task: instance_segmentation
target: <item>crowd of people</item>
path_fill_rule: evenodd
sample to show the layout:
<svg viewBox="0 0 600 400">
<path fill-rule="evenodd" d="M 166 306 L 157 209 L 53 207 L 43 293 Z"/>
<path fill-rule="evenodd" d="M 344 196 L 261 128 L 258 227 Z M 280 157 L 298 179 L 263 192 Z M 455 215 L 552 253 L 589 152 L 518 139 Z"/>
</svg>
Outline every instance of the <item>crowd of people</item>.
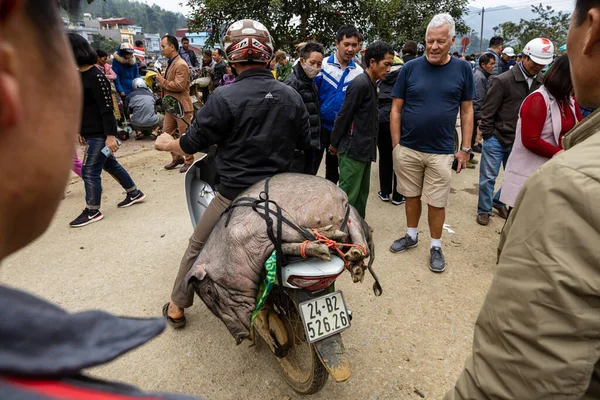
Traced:
<svg viewBox="0 0 600 400">
<path fill-rule="evenodd" d="M 435 272 L 445 271 L 441 234 L 453 171 L 463 171 L 472 155 L 472 136 L 478 125 L 483 137 L 477 222 L 484 225 L 493 208 L 510 215 L 500 238 L 498 268 L 475 326 L 473 352 L 456 384 L 444 399 L 600 397 L 598 370 L 600 363 L 597 302 L 599 296 L 598 263 L 600 176 L 600 115 L 598 110 L 585 118 L 578 105 L 600 107 L 600 1 L 577 0 L 567 39 L 568 54 L 554 60 L 554 45 L 546 38 L 535 38 L 524 47 L 520 60 L 503 72 L 502 40 L 492 39 L 489 55 L 479 57 L 474 74 L 470 64 L 449 54 L 454 38 L 454 21 L 449 14 L 437 14 L 427 26 L 425 55 L 401 64 L 390 44 L 373 41 L 356 60 L 362 37 L 352 24 L 339 28 L 335 51 L 329 57 L 317 42 L 300 47 L 300 61 L 292 67 L 279 63 L 288 75 L 282 82 L 266 68 L 275 55 L 269 31 L 258 21 L 242 20 L 230 25 L 222 47 L 236 80 L 213 91 L 183 136 L 183 126 L 165 116 L 166 131 L 156 139 L 156 148 L 173 153 L 173 163 L 188 165 L 194 153 L 217 144 L 220 181 L 214 201 L 198 223 L 182 261 L 170 301 L 162 310 L 168 322 L 177 329 L 185 326 L 184 308 L 191 306 L 191 291 L 183 293 L 181 283 L 221 213 L 239 193 L 260 180 L 291 169 L 314 174 L 326 151 L 326 178 L 339 184 L 364 218 L 370 170 L 378 146 L 387 174 L 379 195 L 385 201 L 397 194 L 405 197 L 407 233 L 391 245 L 391 252 L 402 252 L 417 246 L 422 203 L 427 203 L 431 241 L 429 268 Z M 112 79 L 119 97 L 133 93 L 137 77 L 132 60 L 136 50 L 122 45 L 112 70 L 81 36 L 63 34 L 57 3 L 44 0 L 6 1 L 0 6 L 0 130 L 4 139 L 0 161 L 4 173 L 0 182 L 0 260 L 27 245 L 46 230 L 61 199 L 73 158 L 75 140 L 87 146 L 82 168 L 87 208 L 71 225 L 76 227 L 100 219 L 101 170 L 109 172 L 128 193 L 119 207 L 134 205 L 145 197 L 113 155 L 118 149 Z M 104 364 L 160 334 L 165 321 L 120 318 L 98 311 L 72 314 L 24 292 L 0 286 L 0 299 L 9 306 L 0 309 L 0 393 L 8 398 L 56 398 L 59 392 L 75 398 L 149 397 L 136 388 L 89 378 L 81 372 L 86 368 Z M 189 120 L 189 67 L 174 36 L 164 36 L 160 45 L 169 62 L 165 74 L 156 76 L 163 91 L 179 99 Z M 501 163 L 506 169 L 502 192 L 492 195 Z M 454 152 L 454 132 L 457 114 L 461 120 L 460 151 Z M 389 143 L 379 140 L 389 117 Z M 413 45 L 406 44 L 401 57 L 413 57 Z M 57 57 L 48 60 L 48 42 Z M 157 393 L 153 398 L 184 398 Z M 56 78 L 44 79 L 49 69 Z M 216 65 L 212 52 L 207 64 Z"/>
</svg>

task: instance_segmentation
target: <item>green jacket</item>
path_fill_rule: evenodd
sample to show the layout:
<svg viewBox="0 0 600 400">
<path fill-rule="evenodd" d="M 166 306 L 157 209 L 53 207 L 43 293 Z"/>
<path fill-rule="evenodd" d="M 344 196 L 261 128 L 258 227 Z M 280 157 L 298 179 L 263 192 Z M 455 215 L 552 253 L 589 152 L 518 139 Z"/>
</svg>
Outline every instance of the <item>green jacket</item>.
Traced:
<svg viewBox="0 0 600 400">
<path fill-rule="evenodd" d="M 293 65 L 291 61 L 286 61 L 288 62 L 284 65 L 277 63 L 276 72 L 276 79 L 282 82 L 286 80 L 292 73 L 292 69 Z"/>
<path fill-rule="evenodd" d="M 472 352 L 454 388 L 445 395 L 444 400 L 467 399 L 479 400 L 494 399 L 600 399 L 600 122 L 600 111 L 596 111 L 565 136 L 563 142 L 565 152 L 553 158 L 533 173 L 523 187 L 501 236 L 497 271 L 476 322 Z"/>
</svg>

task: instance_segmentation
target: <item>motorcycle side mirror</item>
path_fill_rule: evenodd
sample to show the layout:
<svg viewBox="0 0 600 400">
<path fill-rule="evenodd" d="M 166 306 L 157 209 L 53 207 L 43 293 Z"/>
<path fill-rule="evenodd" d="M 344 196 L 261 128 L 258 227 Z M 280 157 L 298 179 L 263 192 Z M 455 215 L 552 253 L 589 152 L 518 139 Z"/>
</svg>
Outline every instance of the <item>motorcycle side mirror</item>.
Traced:
<svg viewBox="0 0 600 400">
<path fill-rule="evenodd" d="M 165 111 L 174 117 L 178 119 L 183 119 L 185 114 L 183 107 L 180 101 L 174 97 L 170 95 L 163 96 L 162 103 Z"/>
</svg>

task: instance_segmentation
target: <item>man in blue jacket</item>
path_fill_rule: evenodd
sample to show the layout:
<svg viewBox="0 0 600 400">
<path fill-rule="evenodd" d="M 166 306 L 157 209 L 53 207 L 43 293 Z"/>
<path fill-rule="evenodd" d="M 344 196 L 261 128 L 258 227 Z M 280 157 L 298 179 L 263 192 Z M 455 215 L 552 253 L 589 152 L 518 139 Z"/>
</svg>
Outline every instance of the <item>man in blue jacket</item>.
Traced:
<svg viewBox="0 0 600 400">
<path fill-rule="evenodd" d="M 359 32 L 354 25 L 345 25 L 338 30 L 336 38 L 336 51 L 323 62 L 321 73 L 315 79 L 315 84 L 319 92 L 320 109 L 322 122 L 321 141 L 321 148 L 315 151 L 313 158 L 313 170 L 317 171 L 321 163 L 324 151 L 331 145 L 331 134 L 337 114 L 341 110 L 347 88 L 351 81 L 362 73 L 363 69 L 355 63 L 354 58 L 358 49 Z M 327 152 L 326 159 L 326 178 L 336 184 L 339 180 L 338 163 L 337 157 Z"/>
<path fill-rule="evenodd" d="M 132 45 L 128 43 L 122 43 L 119 47 L 118 51 L 114 53 L 114 60 L 112 66 L 113 70 L 116 74 L 117 78 L 115 81 L 115 86 L 119 94 L 123 99 L 133 91 L 132 84 L 133 80 L 140 77 L 136 59 L 133 55 L 134 53 L 134 49 Z"/>
</svg>

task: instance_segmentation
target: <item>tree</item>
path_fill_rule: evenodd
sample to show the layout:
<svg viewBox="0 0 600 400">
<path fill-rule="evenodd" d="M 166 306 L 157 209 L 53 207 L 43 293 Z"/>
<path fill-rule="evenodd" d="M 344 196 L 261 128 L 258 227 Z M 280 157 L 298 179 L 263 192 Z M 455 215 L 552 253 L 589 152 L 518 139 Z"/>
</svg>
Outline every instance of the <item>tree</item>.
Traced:
<svg viewBox="0 0 600 400">
<path fill-rule="evenodd" d="M 380 22 L 389 27 L 387 31 L 392 37 L 387 36 L 387 40 L 400 44 L 410 39 L 424 44 L 427 26 L 434 15 L 444 12 L 449 14 L 455 19 L 457 35 L 468 33 L 470 29 L 462 19 L 468 5 L 468 0 L 391 0 L 388 4 L 388 10 L 391 10 L 391 16 L 389 12 L 384 16 L 389 19 Z M 386 28 L 382 27 L 382 31 Z"/>
<path fill-rule="evenodd" d="M 308 40 L 317 40 L 328 46 L 334 44 L 335 34 L 338 27 L 346 23 L 353 23 L 365 33 L 372 27 L 373 13 L 380 0 L 348 0 L 344 1 L 336 0 L 331 1 L 313 0 L 298 1 L 294 0 L 260 0 L 243 2 L 228 0 L 188 0 L 188 5 L 192 10 L 190 17 L 190 30 L 207 30 L 211 33 L 206 43 L 213 45 L 220 42 L 228 26 L 236 20 L 247 18 L 254 19 L 264 24 L 269 30 L 277 48 L 284 48 L 290 52 L 295 44 Z"/>
<path fill-rule="evenodd" d="M 294 44 L 308 40 L 317 40 L 327 46 L 334 45 L 336 31 L 342 24 L 353 23 L 363 34 L 367 42 L 382 40 L 390 42 L 398 42 L 414 38 L 423 42 L 426 27 L 431 17 L 438 12 L 448 12 L 458 19 L 457 31 L 466 32 L 467 28 L 460 18 L 467 4 L 467 0 L 347 0 L 343 1 L 337 0 L 328 1 L 318 0 L 261 0 L 242 2 L 227 0 L 188 0 L 188 6 L 192 8 L 190 30 L 208 30 L 210 35 L 207 41 L 209 46 L 220 42 L 229 24 L 239 19 L 248 18 L 260 21 L 269 29 L 277 48 L 283 48 L 291 52 Z"/>
<path fill-rule="evenodd" d="M 527 42 L 538 37 L 544 37 L 552 41 L 556 49 L 565 43 L 569 25 L 570 15 L 561 11 L 557 12 L 550 6 L 544 6 L 540 4 L 537 6 L 532 6 L 532 12 L 538 15 L 537 17 L 528 21 L 523 19 L 517 24 L 513 22 L 506 22 L 499 25 L 506 44 L 510 44 L 519 49 L 523 48 Z"/>
<path fill-rule="evenodd" d="M 110 54 L 118 50 L 119 44 L 115 41 L 111 39 L 107 39 L 101 34 L 93 34 L 92 37 L 93 38 L 92 43 L 92 47 L 95 49 L 99 49 L 104 51 Z"/>
</svg>

